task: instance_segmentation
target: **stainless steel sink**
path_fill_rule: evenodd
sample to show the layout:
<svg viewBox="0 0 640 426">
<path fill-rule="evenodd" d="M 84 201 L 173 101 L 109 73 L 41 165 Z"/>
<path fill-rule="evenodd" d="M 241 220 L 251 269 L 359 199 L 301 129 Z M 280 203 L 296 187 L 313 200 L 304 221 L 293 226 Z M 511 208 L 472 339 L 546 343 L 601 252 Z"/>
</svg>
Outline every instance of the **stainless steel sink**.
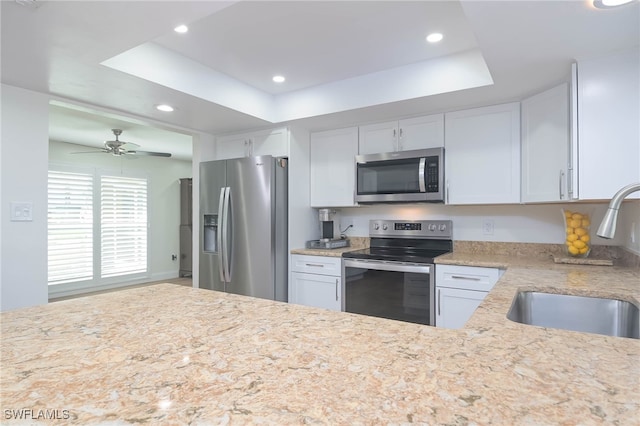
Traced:
<svg viewBox="0 0 640 426">
<path fill-rule="evenodd" d="M 639 309 L 635 304 L 625 301 L 614 299 L 568 295 L 529 291 L 519 291 L 516 295 L 507 316 L 509 320 L 520 323 L 544 327 L 600 334 L 611 336 L 623 337 L 639 339 L 640 320 Z"/>
</svg>

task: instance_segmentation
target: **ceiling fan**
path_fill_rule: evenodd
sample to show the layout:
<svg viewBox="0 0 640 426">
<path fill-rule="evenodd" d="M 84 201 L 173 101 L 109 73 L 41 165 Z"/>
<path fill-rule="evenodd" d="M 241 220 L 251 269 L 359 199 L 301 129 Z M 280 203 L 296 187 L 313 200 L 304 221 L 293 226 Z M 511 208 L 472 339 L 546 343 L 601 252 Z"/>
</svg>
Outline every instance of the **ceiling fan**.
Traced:
<svg viewBox="0 0 640 426">
<path fill-rule="evenodd" d="M 72 154 L 99 153 L 107 153 L 116 156 L 128 155 L 137 156 L 147 156 L 172 157 L 171 153 L 145 151 L 135 150 L 141 146 L 130 142 L 120 141 L 119 137 L 122 133 L 122 129 L 112 129 L 112 131 L 115 136 L 115 140 L 105 141 L 104 144 L 104 148 L 94 151 L 75 152 Z"/>
</svg>

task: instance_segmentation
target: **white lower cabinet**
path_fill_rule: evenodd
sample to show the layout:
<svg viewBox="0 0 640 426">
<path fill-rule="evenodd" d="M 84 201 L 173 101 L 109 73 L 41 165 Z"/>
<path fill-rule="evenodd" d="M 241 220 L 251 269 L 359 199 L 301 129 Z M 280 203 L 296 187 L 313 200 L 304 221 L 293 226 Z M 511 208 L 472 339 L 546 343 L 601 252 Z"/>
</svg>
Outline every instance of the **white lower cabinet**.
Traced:
<svg viewBox="0 0 640 426">
<path fill-rule="evenodd" d="M 471 267 L 452 265 L 436 265 L 436 327 L 456 329 L 462 328 L 504 272 L 496 268 Z"/>
<path fill-rule="evenodd" d="M 341 311 L 342 298 L 341 257 L 310 256 L 304 255 L 291 255 L 292 273 L 292 280 L 289 301 L 291 303 L 322 308 L 335 311 Z"/>
</svg>

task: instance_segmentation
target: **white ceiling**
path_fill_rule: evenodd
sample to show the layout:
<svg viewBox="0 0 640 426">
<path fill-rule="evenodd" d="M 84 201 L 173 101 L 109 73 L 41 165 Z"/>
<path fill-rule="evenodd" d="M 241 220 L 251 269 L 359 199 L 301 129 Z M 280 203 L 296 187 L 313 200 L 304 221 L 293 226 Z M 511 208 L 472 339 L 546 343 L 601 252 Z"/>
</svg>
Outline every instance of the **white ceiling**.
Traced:
<svg viewBox="0 0 640 426">
<path fill-rule="evenodd" d="M 97 146 L 111 137 L 111 128 L 124 128 L 122 139 L 140 144 L 144 150 L 173 152 L 174 156 L 189 156 L 187 134 L 202 132 L 217 134 L 270 126 L 273 122 L 298 121 L 315 130 L 521 99 L 566 79 L 573 61 L 639 45 L 640 7 L 638 2 L 617 9 L 597 10 L 586 0 L 556 1 L 379 1 L 296 2 L 146 1 L 122 2 L 100 1 L 36 1 L 38 8 L 28 8 L 11 1 L 1 1 L 2 83 L 52 94 L 62 102 L 52 107 L 51 139 Z M 443 32 L 446 38 L 438 45 L 428 45 L 423 39 L 431 30 Z M 153 106 L 167 102 L 177 107 L 174 113 L 161 113 Z M 288 77 L 280 87 L 270 81 L 275 72 Z M 191 30 L 182 36 L 171 29 L 184 22 Z M 110 67 L 117 62 L 126 72 Z"/>
</svg>

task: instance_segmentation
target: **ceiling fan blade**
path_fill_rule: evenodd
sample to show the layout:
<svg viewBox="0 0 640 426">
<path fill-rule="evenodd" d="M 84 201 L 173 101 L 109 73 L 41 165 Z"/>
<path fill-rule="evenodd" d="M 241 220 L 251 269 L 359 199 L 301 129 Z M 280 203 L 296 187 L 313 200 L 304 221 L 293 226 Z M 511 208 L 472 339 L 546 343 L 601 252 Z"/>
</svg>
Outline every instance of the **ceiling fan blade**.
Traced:
<svg viewBox="0 0 640 426">
<path fill-rule="evenodd" d="M 90 151 L 74 152 L 69 153 L 71 154 L 85 154 L 104 153 L 109 153 L 109 151 L 105 149 L 102 149 L 98 150 Z"/>
<path fill-rule="evenodd" d="M 151 156 L 166 157 L 170 157 L 173 155 L 170 153 L 157 152 L 143 151 L 128 151 L 125 153 L 129 155 L 142 156 Z"/>
</svg>

